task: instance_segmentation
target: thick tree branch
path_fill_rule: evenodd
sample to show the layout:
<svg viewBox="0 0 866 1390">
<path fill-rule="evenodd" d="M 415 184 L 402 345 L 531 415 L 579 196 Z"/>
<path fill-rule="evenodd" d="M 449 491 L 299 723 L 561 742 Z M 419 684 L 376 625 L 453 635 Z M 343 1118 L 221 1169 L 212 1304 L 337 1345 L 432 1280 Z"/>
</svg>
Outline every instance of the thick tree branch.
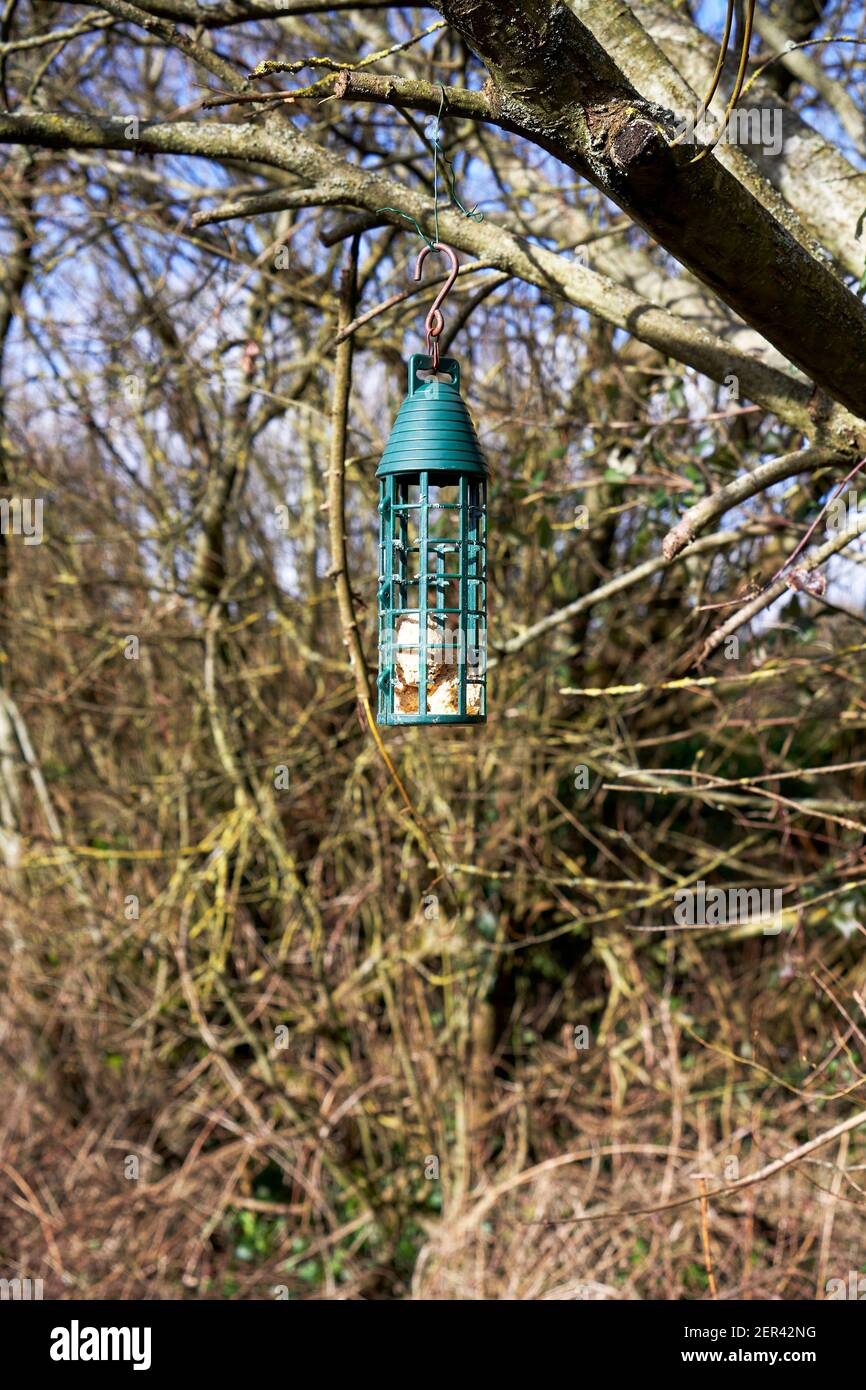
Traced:
<svg viewBox="0 0 866 1390">
<path fill-rule="evenodd" d="M 675 277 L 662 272 L 648 250 L 619 241 L 612 249 L 603 238 L 588 253 L 588 263 L 620 284 L 626 284 L 652 302 L 688 319 L 700 320 L 704 326 L 747 351 L 775 361 L 776 366 L 787 368 L 787 359 L 733 313 L 728 306 L 686 271 Z M 564 201 L 561 190 L 545 181 L 539 171 L 527 166 L 507 146 L 496 154 L 497 167 L 508 175 L 509 186 L 518 199 L 530 196 L 541 215 L 530 224 L 540 239 L 552 236 L 573 246 L 587 244 L 592 225 L 583 204 Z M 333 91 L 338 97 L 392 105 L 397 109 L 438 113 L 443 89 L 422 81 L 343 71 Z M 484 93 L 450 87 L 445 89 L 444 114 L 497 123 L 495 110 Z M 222 220 L 223 207 L 214 211 L 214 220 Z M 205 221 L 211 215 L 199 214 Z"/>
<path fill-rule="evenodd" d="M 494 81 L 489 95 L 501 121 L 515 127 L 589 179 L 817 383 L 856 413 L 866 416 L 866 383 L 861 364 L 866 354 L 866 309 L 827 267 L 806 251 L 749 191 L 712 156 L 692 164 L 693 149 L 669 143 L 674 129 L 671 115 L 649 102 L 630 84 L 584 23 L 558 0 L 511 0 L 507 5 L 488 0 L 437 0 L 436 7 L 459 31 L 488 68 Z"/>
<path fill-rule="evenodd" d="M 489 221 L 479 224 L 448 210 L 441 217 L 443 235 L 456 246 L 603 319 L 718 382 L 737 375 L 741 393 L 822 444 L 848 452 L 862 447 L 864 425 L 841 408 L 817 397 L 809 386 L 741 352 L 698 325 L 678 318 L 631 291 L 557 254 L 527 243 Z M 0 141 L 52 147 L 134 149 L 270 165 L 293 173 L 312 189 L 315 204 L 352 206 L 372 214 L 396 203 L 422 223 L 430 214 L 426 201 L 411 190 L 345 162 L 283 123 L 229 124 L 185 122 L 143 123 L 131 134 L 128 121 L 58 113 L 29 112 L 0 115 Z M 382 213 L 402 226 L 400 218 Z"/>
<path fill-rule="evenodd" d="M 759 141 L 753 141 L 738 153 L 747 154 L 809 228 L 849 272 L 860 277 L 864 256 L 862 243 L 856 239 L 856 224 L 866 202 L 866 172 L 856 170 L 841 152 L 780 99 L 770 81 L 774 68 L 750 89 L 749 104 L 767 108 L 781 117 L 782 150 L 774 155 Z M 715 46 L 683 14 L 653 0 L 634 0 L 633 7 L 655 42 L 689 84 L 694 94 L 706 89 L 715 59 Z M 720 98 L 713 106 L 717 118 L 722 113 L 725 101 Z"/>
<path fill-rule="evenodd" d="M 601 46 L 615 61 L 625 77 L 644 97 L 681 118 L 694 118 L 700 103 L 699 94 L 669 60 L 628 4 L 610 5 L 607 0 L 568 0 L 569 6 L 588 27 Z M 794 238 L 813 257 L 821 254 L 821 247 L 795 211 L 781 196 L 741 143 L 741 135 L 738 129 L 736 142 L 719 141 L 712 154 Z M 692 21 L 688 21 L 688 32 L 699 40 L 702 36 Z M 698 85 L 701 95 L 707 90 L 710 73 Z M 712 45 L 712 72 L 717 56 Z"/>
<path fill-rule="evenodd" d="M 206 30 L 215 30 L 266 20 L 330 14 L 342 12 L 398 8 L 394 0 L 241 0 L 240 4 L 232 0 L 219 4 L 199 3 L 199 0 L 144 0 L 138 7 L 152 15 L 181 23 L 187 23 Z M 93 0 L 69 0 L 70 3 L 92 6 Z"/>
</svg>

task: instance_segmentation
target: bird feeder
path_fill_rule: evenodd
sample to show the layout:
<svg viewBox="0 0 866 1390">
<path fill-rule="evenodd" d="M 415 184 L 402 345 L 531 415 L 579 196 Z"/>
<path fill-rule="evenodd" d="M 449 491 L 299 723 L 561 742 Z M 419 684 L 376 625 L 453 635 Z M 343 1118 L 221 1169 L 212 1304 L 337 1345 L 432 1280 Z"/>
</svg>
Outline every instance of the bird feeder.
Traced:
<svg viewBox="0 0 866 1390">
<path fill-rule="evenodd" d="M 439 339 L 445 325 L 440 306 L 456 278 L 460 266 L 452 249 L 438 242 L 422 251 L 414 273 L 418 280 L 429 250 L 440 251 L 450 259 L 451 271 L 426 320 L 428 353 L 411 356 L 408 389 L 376 474 L 380 481 L 380 529 L 378 722 L 383 725 L 476 724 L 486 720 L 486 486 L 488 471 L 468 410 L 460 394 L 460 367 L 454 359 L 439 357 Z"/>
</svg>

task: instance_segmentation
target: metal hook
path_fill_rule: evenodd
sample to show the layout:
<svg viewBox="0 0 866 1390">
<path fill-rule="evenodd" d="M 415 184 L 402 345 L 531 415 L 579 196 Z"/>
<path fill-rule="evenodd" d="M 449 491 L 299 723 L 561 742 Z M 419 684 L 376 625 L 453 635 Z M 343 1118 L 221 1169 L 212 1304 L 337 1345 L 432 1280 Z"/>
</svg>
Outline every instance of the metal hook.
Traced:
<svg viewBox="0 0 866 1390">
<path fill-rule="evenodd" d="M 453 248 L 441 242 L 436 242 L 424 247 L 417 258 L 414 275 L 416 281 L 421 280 L 426 257 L 432 251 L 440 252 L 448 258 L 451 268 L 449 275 L 436 297 L 425 321 L 427 336 L 428 353 L 431 357 L 434 372 L 438 370 L 440 358 L 439 349 L 439 338 L 444 330 L 445 322 L 441 307 L 454 285 L 459 273 L 459 261 Z"/>
</svg>

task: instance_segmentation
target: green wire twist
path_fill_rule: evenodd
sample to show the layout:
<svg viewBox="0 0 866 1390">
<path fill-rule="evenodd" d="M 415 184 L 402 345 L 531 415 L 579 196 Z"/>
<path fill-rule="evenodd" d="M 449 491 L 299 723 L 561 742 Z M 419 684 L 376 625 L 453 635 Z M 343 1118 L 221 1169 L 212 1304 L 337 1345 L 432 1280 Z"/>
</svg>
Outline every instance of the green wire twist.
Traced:
<svg viewBox="0 0 866 1390">
<path fill-rule="evenodd" d="M 400 208 L 390 207 L 377 208 L 376 212 L 388 212 L 400 217 L 413 225 L 421 239 L 431 248 L 440 241 L 439 204 L 439 163 L 440 159 L 448 169 L 450 176 L 450 204 L 454 204 L 464 217 L 479 223 L 485 219 L 477 204 L 468 210 L 457 195 L 456 186 L 456 173 L 453 162 L 445 152 L 440 139 L 441 125 L 446 96 L 445 86 L 440 83 L 441 96 L 439 110 L 435 119 L 435 126 L 431 138 L 433 158 L 434 208 L 434 237 L 432 241 L 421 227 L 417 219 Z"/>
</svg>

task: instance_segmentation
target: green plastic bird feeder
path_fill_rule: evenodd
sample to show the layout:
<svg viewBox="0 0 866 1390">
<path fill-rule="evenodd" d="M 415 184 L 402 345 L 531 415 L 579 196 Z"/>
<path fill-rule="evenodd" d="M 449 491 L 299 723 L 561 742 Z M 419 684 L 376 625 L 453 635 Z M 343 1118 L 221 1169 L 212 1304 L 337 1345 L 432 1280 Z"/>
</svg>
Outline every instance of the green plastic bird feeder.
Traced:
<svg viewBox="0 0 866 1390">
<path fill-rule="evenodd" d="M 486 720 L 486 486 L 488 471 L 469 413 L 460 393 L 460 369 L 455 359 L 439 358 L 438 339 L 444 326 L 440 306 L 457 273 L 457 261 L 452 250 L 439 243 L 422 251 L 415 273 L 418 280 L 428 250 L 441 250 L 450 256 L 453 271 L 427 317 L 428 355 L 414 354 L 409 363 L 409 387 L 376 474 L 380 481 L 380 529 L 378 722 L 383 725 L 476 724 Z"/>
</svg>

